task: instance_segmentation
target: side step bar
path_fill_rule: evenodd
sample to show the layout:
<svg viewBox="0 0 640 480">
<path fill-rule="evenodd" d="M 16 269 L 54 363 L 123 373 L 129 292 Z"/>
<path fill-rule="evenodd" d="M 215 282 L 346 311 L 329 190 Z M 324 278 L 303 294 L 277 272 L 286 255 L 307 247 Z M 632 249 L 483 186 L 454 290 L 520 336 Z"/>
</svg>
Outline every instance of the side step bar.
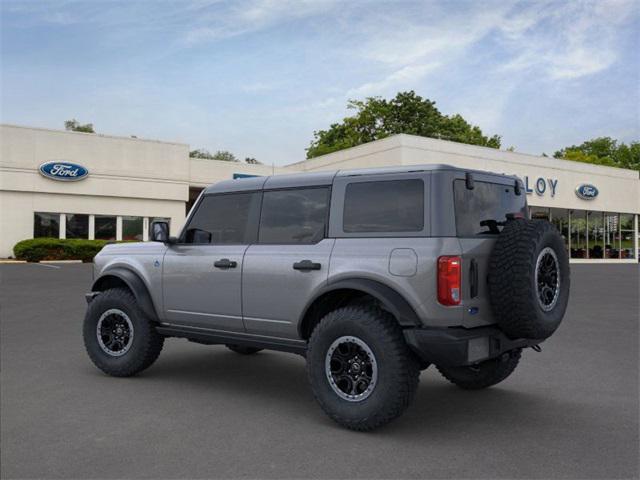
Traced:
<svg viewBox="0 0 640 480">
<path fill-rule="evenodd" d="M 193 342 L 212 345 L 215 344 L 233 344 L 251 347 L 261 348 L 298 354 L 304 356 L 306 355 L 307 343 L 299 340 L 293 340 L 271 337 L 259 337 L 238 332 L 226 332 L 201 328 L 170 324 L 159 324 L 155 329 L 163 336 L 170 337 L 185 338 Z"/>
</svg>

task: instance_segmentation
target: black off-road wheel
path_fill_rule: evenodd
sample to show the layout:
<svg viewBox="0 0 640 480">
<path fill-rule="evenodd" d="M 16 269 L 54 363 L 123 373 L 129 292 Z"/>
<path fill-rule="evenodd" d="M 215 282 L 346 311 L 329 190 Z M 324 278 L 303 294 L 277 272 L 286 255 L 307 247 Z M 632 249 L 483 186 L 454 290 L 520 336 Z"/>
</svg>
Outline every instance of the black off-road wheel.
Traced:
<svg viewBox="0 0 640 480">
<path fill-rule="evenodd" d="M 139 307 L 133 294 L 128 290 L 120 288 L 106 290 L 94 298 L 88 306 L 83 325 L 83 333 L 85 348 L 94 365 L 108 375 L 119 377 L 125 377 L 134 375 L 148 368 L 158 357 L 163 347 L 164 337 L 157 332 L 153 323 Z"/>
<path fill-rule="evenodd" d="M 514 371 L 518 364 L 521 357 L 521 349 L 517 349 L 506 353 L 497 358 L 485 361 L 477 365 L 456 367 L 445 367 L 437 366 L 438 371 L 449 381 L 461 388 L 469 390 L 483 389 L 497 384 L 503 381 Z"/>
<path fill-rule="evenodd" d="M 417 389 L 420 371 L 418 362 L 405 343 L 401 329 L 392 315 L 374 306 L 356 305 L 338 309 L 327 314 L 314 329 L 310 339 L 307 354 L 307 367 L 309 380 L 315 397 L 326 414 L 339 424 L 352 430 L 367 431 L 378 427 L 400 416 L 411 403 Z"/>
<path fill-rule="evenodd" d="M 552 224 L 543 220 L 515 219 L 507 222 L 497 240 L 490 258 L 488 281 L 491 307 L 501 330 L 511 338 L 522 338 L 542 340 L 546 339 L 558 328 L 566 310 L 569 297 L 570 273 L 568 257 L 562 237 Z"/>
<path fill-rule="evenodd" d="M 226 344 L 225 346 L 230 350 L 236 353 L 244 355 L 251 355 L 261 351 L 263 349 L 259 348 L 246 346 L 233 344 Z"/>
</svg>

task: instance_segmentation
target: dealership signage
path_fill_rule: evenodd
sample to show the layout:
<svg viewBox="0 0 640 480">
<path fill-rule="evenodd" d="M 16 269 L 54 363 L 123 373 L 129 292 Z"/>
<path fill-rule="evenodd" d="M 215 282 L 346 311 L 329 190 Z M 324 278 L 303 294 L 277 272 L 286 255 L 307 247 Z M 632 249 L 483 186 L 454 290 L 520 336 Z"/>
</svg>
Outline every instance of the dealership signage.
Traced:
<svg viewBox="0 0 640 480">
<path fill-rule="evenodd" d="M 233 179 L 248 178 L 258 177 L 258 175 L 247 174 L 239 173 L 233 173 Z"/>
<path fill-rule="evenodd" d="M 81 165 L 70 162 L 62 161 L 51 161 L 40 165 L 39 170 L 42 175 L 48 178 L 59 181 L 78 181 L 87 177 L 89 173 L 87 169 Z"/>
<path fill-rule="evenodd" d="M 527 194 L 531 194 L 535 191 L 536 195 L 542 196 L 548 193 L 552 197 L 554 197 L 556 193 L 558 184 L 558 180 L 556 179 L 539 177 L 536 180 L 532 179 L 530 180 L 529 176 L 524 176 L 524 180 L 525 190 Z"/>
<path fill-rule="evenodd" d="M 593 185 L 589 184 L 582 184 L 577 186 L 575 191 L 577 196 L 582 199 L 587 200 L 592 200 L 596 198 L 599 192 L 597 188 Z"/>
</svg>

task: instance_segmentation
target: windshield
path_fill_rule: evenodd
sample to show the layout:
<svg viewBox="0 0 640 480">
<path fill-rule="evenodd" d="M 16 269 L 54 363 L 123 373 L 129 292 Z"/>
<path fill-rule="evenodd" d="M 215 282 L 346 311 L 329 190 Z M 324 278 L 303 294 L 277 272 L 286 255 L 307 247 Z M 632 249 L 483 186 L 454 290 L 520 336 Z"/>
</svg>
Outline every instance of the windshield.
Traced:
<svg viewBox="0 0 640 480">
<path fill-rule="evenodd" d="M 526 201 L 524 193 L 516 195 L 514 186 L 478 181 L 474 182 L 474 190 L 467 189 L 464 180 L 454 180 L 454 192 L 457 234 L 461 237 L 496 234 L 500 233 L 508 213 L 513 215 L 526 217 Z"/>
</svg>

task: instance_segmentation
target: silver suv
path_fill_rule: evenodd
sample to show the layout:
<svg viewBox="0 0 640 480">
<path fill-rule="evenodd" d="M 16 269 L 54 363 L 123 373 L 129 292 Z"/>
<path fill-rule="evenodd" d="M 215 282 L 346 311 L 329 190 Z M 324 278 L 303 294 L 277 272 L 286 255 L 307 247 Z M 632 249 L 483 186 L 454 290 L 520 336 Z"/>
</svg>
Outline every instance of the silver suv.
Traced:
<svg viewBox="0 0 640 480">
<path fill-rule="evenodd" d="M 306 356 L 309 380 L 317 401 L 328 415 L 342 425 L 355 430 L 371 430 L 402 414 L 416 393 L 420 371 L 432 364 L 450 381 L 465 389 L 485 388 L 503 380 L 517 367 L 523 347 L 535 348 L 555 331 L 564 315 L 569 295 L 569 266 L 563 239 L 549 222 L 526 219 L 526 196 L 521 181 L 515 177 L 438 165 L 271 176 L 224 181 L 206 188 L 193 208 L 179 237 L 170 237 L 168 223 L 153 222 L 150 231 L 152 242 L 109 244 L 95 257 L 94 276 L 84 323 L 84 341 L 91 360 L 103 371 L 114 376 L 131 376 L 150 366 L 157 358 L 167 337 L 178 337 L 205 344 L 223 344 L 235 352 L 249 356 L 265 348 L 296 353 Z"/>
</svg>

